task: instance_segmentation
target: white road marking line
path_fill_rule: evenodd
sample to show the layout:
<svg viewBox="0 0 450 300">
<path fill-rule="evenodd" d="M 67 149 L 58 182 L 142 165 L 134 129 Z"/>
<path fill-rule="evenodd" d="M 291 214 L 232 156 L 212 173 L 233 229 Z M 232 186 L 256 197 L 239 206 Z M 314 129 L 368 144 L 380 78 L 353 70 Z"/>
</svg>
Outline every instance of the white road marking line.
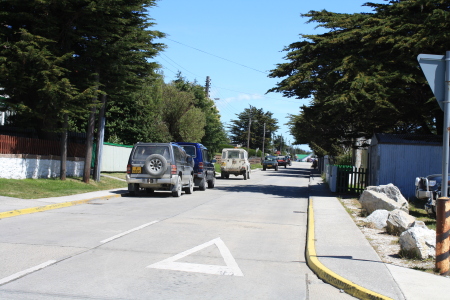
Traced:
<svg viewBox="0 0 450 300">
<path fill-rule="evenodd" d="M 172 257 L 168 258 L 164 260 L 151 265 L 147 266 L 147 268 L 151 268 L 173 270 L 191 272 L 196 272 L 217 275 L 244 276 L 230 252 L 220 237 L 215 239 L 178 254 Z M 214 244 L 217 246 L 227 266 L 207 265 L 189 263 L 185 263 L 175 262 L 178 260 L 196 252 Z"/>
<path fill-rule="evenodd" d="M 46 262 L 31 268 L 18 272 L 10 276 L 0 279 L 0 285 L 4 284 L 24 276 L 28 274 L 32 273 L 39 270 L 51 265 L 57 262 L 56 260 L 50 260 Z"/>
<path fill-rule="evenodd" d="M 109 242 L 113 240 L 121 237 L 128 234 L 146 227 L 156 223 L 160 221 L 154 221 L 149 223 L 148 223 L 135 228 L 119 234 L 104 240 L 100 241 L 100 243 L 105 243 Z"/>
</svg>

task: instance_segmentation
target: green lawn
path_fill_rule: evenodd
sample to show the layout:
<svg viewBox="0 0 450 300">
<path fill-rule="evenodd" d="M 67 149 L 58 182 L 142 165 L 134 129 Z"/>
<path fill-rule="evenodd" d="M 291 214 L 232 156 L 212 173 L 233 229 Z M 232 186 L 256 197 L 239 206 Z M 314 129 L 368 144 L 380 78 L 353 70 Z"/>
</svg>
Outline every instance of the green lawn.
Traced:
<svg viewBox="0 0 450 300">
<path fill-rule="evenodd" d="M 423 201 L 415 199 L 409 202 L 409 214 L 414 217 L 419 221 L 423 221 L 428 228 L 431 229 L 436 230 L 436 219 L 432 217 L 429 216 L 423 207 L 424 207 L 424 201 Z"/>
<path fill-rule="evenodd" d="M 0 195 L 10 197 L 25 199 L 33 199 L 53 197 L 72 195 L 89 192 L 127 187 L 127 183 L 119 180 L 102 176 L 100 182 L 97 182 L 91 179 L 88 185 L 82 181 L 82 178 L 68 178 L 64 181 L 62 181 L 58 178 L 44 179 L 4 179 L 0 178 Z M 125 173 L 108 173 L 104 175 L 125 179 Z"/>
</svg>

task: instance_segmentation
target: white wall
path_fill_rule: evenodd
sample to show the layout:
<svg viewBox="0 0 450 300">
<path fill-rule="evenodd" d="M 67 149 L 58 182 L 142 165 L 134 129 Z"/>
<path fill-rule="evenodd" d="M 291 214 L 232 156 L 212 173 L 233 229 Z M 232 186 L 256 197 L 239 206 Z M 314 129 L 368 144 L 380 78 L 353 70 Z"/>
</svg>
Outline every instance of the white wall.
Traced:
<svg viewBox="0 0 450 300">
<path fill-rule="evenodd" d="M 101 165 L 101 172 L 126 172 L 128 161 L 132 148 L 128 147 L 108 145 L 104 144 L 103 149 Z"/>
<path fill-rule="evenodd" d="M 22 179 L 31 178 L 35 179 L 40 178 L 60 177 L 60 158 L 56 156 L 23 155 L 9 154 L 0 154 L 0 178 L 13 179 Z M 72 177 L 82 177 L 84 169 L 84 159 L 76 158 L 68 158 L 66 168 L 66 175 Z"/>
<path fill-rule="evenodd" d="M 49 156 L 18 154 L 0 154 L 0 178 L 13 179 L 42 178 L 60 177 L 60 156 Z M 108 145 L 104 145 L 103 152 L 103 156 L 101 166 L 101 172 L 126 172 L 127 165 L 129 156 L 133 148 Z M 67 158 L 66 171 L 66 176 L 75 177 L 82 177 L 84 170 L 84 158 L 72 158 Z"/>
</svg>

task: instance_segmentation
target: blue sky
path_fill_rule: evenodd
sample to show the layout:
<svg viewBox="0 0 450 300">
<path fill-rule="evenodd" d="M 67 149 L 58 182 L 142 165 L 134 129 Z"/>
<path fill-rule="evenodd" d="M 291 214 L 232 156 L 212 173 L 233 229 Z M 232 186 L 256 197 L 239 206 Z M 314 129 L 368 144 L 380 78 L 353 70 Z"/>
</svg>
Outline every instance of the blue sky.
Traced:
<svg viewBox="0 0 450 300">
<path fill-rule="evenodd" d="M 263 110 L 272 112 L 280 127 L 277 134 L 283 135 L 286 141 L 293 145 L 294 140 L 285 124 L 288 120 L 288 114 L 298 114 L 300 105 L 308 105 L 309 99 L 284 98 L 280 93 L 265 93 L 281 79 L 267 77 L 269 71 L 275 68 L 276 64 L 286 62 L 282 59 L 287 53 L 282 51 L 284 47 L 300 39 L 299 34 L 321 34 L 323 29 L 315 29 L 317 24 L 306 24 L 307 18 L 303 18 L 299 15 L 314 10 L 327 10 L 331 12 L 344 13 L 371 12 L 369 8 L 361 5 L 369 1 L 349 0 L 316 0 L 312 1 L 298 0 L 231 0 L 225 1 L 203 0 L 161 0 L 148 12 L 156 24 L 153 28 L 163 32 L 168 36 L 158 41 L 167 45 L 167 49 L 156 57 L 156 61 L 162 65 L 166 83 L 172 81 L 179 70 L 188 81 L 196 81 L 203 86 L 208 75 L 211 79 L 211 96 L 220 112 L 222 121 L 226 126 L 250 105 Z M 309 150 L 308 145 L 298 145 L 300 149 Z M 382 0 L 378 0 L 373 3 L 386 3 Z"/>
</svg>

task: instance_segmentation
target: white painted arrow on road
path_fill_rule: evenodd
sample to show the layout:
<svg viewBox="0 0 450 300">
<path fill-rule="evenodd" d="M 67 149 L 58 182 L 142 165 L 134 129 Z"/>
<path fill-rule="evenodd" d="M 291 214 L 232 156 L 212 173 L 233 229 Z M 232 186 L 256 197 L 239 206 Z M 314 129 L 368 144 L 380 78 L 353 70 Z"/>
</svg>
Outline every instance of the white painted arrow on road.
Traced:
<svg viewBox="0 0 450 300">
<path fill-rule="evenodd" d="M 237 264 L 231 253 L 224 243 L 220 237 L 200 245 L 171 257 L 164 260 L 151 265 L 147 266 L 147 268 L 151 268 L 173 270 L 189 272 L 194 272 L 218 275 L 240 276 L 244 276 Z M 210 265 L 187 263 L 175 262 L 178 260 L 185 257 L 214 244 L 217 246 L 225 262 L 226 266 Z"/>
</svg>

